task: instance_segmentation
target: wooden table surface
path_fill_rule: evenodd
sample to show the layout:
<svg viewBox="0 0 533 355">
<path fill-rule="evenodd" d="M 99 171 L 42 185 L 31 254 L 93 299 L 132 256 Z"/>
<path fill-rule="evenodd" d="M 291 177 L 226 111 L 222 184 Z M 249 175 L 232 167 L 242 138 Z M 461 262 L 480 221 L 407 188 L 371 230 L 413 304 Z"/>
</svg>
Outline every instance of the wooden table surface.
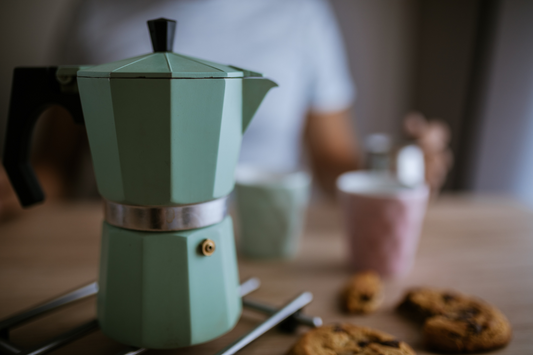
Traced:
<svg viewBox="0 0 533 355">
<path fill-rule="evenodd" d="M 240 259 L 239 264 L 241 280 L 255 275 L 263 281 L 261 288 L 248 297 L 276 305 L 281 305 L 302 291 L 312 291 L 316 299 L 304 310 L 307 314 L 321 316 L 325 322 L 350 322 L 377 328 L 395 335 L 411 344 L 419 354 L 429 354 L 423 347 L 419 328 L 395 313 L 394 308 L 408 287 L 418 285 L 452 288 L 481 297 L 497 306 L 508 316 L 513 328 L 513 341 L 506 347 L 492 354 L 533 354 L 533 214 L 512 200 L 494 197 L 442 196 L 430 206 L 424 227 L 414 269 L 409 275 L 401 279 L 385 281 L 385 303 L 376 313 L 366 316 L 345 315 L 338 308 L 338 292 L 350 275 L 345 262 L 345 246 L 339 212 L 334 206 L 321 205 L 310 208 L 306 230 L 302 240 L 301 251 L 296 260 L 283 262 L 262 262 Z M 90 282 L 96 279 L 102 214 L 100 204 L 45 205 L 26 211 L 21 218 L 0 225 L 0 319 L 4 318 Z M 95 317 L 95 303 L 92 297 L 11 331 L 11 340 L 23 348 L 35 346 L 49 338 Z M 237 327 L 226 335 L 211 342 L 190 348 L 168 351 L 150 351 L 149 354 L 212 354 L 259 323 L 265 317 L 246 310 Z M 115 354 L 125 348 L 97 331 L 53 353 L 58 354 Z M 242 354 L 284 354 L 296 340 L 299 335 L 282 334 L 274 329 L 241 351 Z M 299 327 L 298 333 L 306 332 L 306 327 Z"/>
</svg>

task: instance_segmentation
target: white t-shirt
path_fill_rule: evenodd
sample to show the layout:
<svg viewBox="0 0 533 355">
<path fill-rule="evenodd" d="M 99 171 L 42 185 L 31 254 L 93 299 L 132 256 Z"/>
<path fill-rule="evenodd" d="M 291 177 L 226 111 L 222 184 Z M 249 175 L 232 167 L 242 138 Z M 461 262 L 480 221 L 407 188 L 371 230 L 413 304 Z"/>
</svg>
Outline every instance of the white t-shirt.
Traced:
<svg viewBox="0 0 533 355">
<path fill-rule="evenodd" d="M 278 83 L 279 87 L 271 90 L 259 108 L 243 138 L 240 162 L 276 170 L 294 170 L 302 167 L 302 156 L 301 135 L 305 117 L 308 111 L 330 112 L 344 109 L 350 106 L 354 97 L 354 88 L 346 61 L 342 40 L 330 7 L 324 0 L 88 0 L 82 4 L 74 21 L 74 25 L 68 33 L 66 64 L 100 64 L 152 52 L 152 48 L 146 21 L 162 17 L 178 20 L 174 48 L 175 52 L 224 64 L 228 64 L 259 72 Z"/>
</svg>

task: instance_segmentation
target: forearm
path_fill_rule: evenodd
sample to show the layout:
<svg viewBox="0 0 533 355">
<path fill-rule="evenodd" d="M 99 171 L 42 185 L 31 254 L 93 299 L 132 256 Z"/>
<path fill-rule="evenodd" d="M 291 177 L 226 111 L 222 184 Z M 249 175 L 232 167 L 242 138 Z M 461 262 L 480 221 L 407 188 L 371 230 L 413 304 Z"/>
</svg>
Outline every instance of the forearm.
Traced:
<svg viewBox="0 0 533 355">
<path fill-rule="evenodd" d="M 307 118 L 304 139 L 306 148 L 313 172 L 315 178 L 323 190 L 331 194 L 335 191 L 335 180 L 341 174 L 347 171 L 358 169 L 360 166 L 360 155 L 353 128 L 351 124 L 350 110 L 345 110 L 331 113 L 309 113 Z"/>
</svg>

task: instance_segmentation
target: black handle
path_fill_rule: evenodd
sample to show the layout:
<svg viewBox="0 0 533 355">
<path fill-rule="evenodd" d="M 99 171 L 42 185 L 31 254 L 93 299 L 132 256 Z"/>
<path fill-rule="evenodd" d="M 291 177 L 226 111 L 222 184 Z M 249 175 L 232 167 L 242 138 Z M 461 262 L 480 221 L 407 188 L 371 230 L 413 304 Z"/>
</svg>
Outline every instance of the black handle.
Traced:
<svg viewBox="0 0 533 355">
<path fill-rule="evenodd" d="M 44 200 L 44 194 L 29 161 L 30 143 L 34 126 L 37 119 L 44 110 L 53 105 L 59 105 L 67 109 L 77 123 L 83 124 L 83 117 L 80 98 L 77 90 L 72 90 L 72 83 L 61 86 L 56 77 L 57 67 L 45 67 L 43 68 L 15 68 L 13 78 L 11 97 L 5 139 L 3 162 L 6 172 L 22 206 L 26 207 Z"/>
<path fill-rule="evenodd" d="M 163 18 L 153 20 L 149 20 L 148 23 L 153 49 L 154 52 L 172 52 L 176 26 L 176 22 L 177 21 Z"/>
</svg>

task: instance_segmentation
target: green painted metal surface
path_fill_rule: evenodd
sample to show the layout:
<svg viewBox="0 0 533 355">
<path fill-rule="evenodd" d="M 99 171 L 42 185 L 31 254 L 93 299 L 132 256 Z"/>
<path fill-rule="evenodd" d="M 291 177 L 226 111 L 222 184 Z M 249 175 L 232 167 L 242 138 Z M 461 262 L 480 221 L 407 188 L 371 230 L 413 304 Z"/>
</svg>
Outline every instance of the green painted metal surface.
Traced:
<svg viewBox="0 0 533 355">
<path fill-rule="evenodd" d="M 78 78 L 78 87 L 80 92 L 87 93 L 80 96 L 82 101 L 85 123 L 92 155 L 93 164 L 99 190 L 102 195 L 108 199 L 114 201 L 125 201 L 124 188 L 122 182 L 122 174 L 118 146 L 110 85 L 108 80 L 90 80 Z"/>
<path fill-rule="evenodd" d="M 265 78 L 203 79 L 118 79 L 78 77 L 78 82 L 99 192 L 106 199 L 124 204 L 165 206 L 203 202 L 229 195 L 234 186 L 234 172 L 238 159 L 243 132 L 266 94 L 276 84 Z"/>
<path fill-rule="evenodd" d="M 158 233 L 134 231 L 114 227 L 104 222 L 98 296 L 98 318 L 102 331 L 107 335 L 125 344 L 155 349 L 176 348 L 202 343 L 220 336 L 233 328 L 241 314 L 241 303 L 239 291 L 239 281 L 231 217 L 226 217 L 222 222 L 205 228 L 187 231 Z M 206 239 L 212 239 L 216 245 L 216 251 L 208 257 L 199 253 L 199 245 Z"/>
<path fill-rule="evenodd" d="M 216 164 L 220 154 L 219 147 L 237 142 L 240 149 L 241 136 L 231 120 L 240 120 L 239 117 L 228 117 L 224 112 L 228 110 L 235 110 L 242 101 L 224 103 L 224 97 L 232 93 L 226 93 L 226 80 L 208 79 L 199 80 L 187 79 L 184 80 L 170 80 L 175 98 L 172 104 L 172 118 L 170 130 L 172 137 L 172 145 L 169 151 L 172 155 L 169 171 L 172 175 L 173 189 L 171 193 L 172 200 L 178 203 L 191 203 L 209 200 L 227 195 L 232 189 L 233 185 L 225 184 L 218 197 L 214 191 L 217 172 L 224 164 L 228 164 L 234 168 L 238 158 L 238 150 L 229 155 L 221 156 L 221 164 Z M 221 135 L 223 127 L 229 129 L 225 137 Z M 226 181 L 228 177 L 221 176 Z"/>
<path fill-rule="evenodd" d="M 272 81 L 259 78 L 252 78 L 254 77 L 243 80 L 243 133 L 245 131 L 266 94 L 272 87 L 278 87 L 276 83 Z"/>
<path fill-rule="evenodd" d="M 84 77 L 103 78 L 213 78 L 236 77 L 242 77 L 247 73 L 253 73 L 248 71 L 239 68 L 216 63 L 201 59 L 170 52 L 156 52 L 114 62 L 86 68 L 79 72 L 78 76 Z M 254 73 L 256 77 L 262 75 L 258 73 Z"/>
</svg>

